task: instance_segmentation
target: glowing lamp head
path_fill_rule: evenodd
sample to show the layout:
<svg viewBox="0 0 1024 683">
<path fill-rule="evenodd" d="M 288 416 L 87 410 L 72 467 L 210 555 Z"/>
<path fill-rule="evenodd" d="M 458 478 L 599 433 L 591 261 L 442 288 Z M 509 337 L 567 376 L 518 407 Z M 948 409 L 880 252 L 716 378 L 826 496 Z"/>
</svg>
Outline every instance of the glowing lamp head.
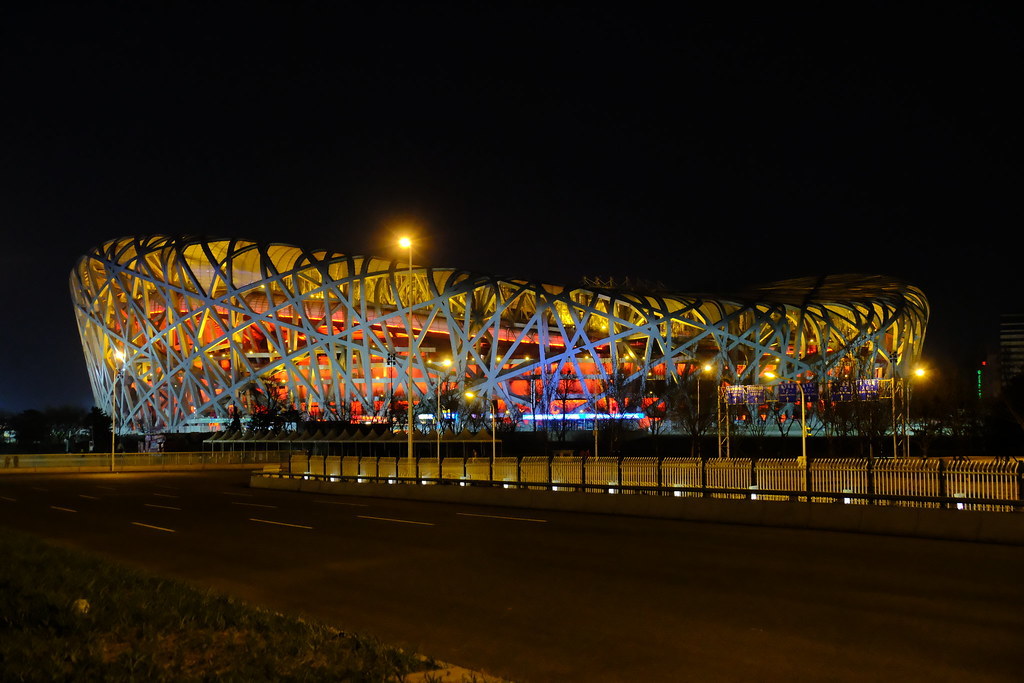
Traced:
<svg viewBox="0 0 1024 683">
<path fill-rule="evenodd" d="M 408 237 L 401 237 L 399 240 L 399 245 L 403 248 L 411 248 L 412 244 L 412 240 Z"/>
</svg>

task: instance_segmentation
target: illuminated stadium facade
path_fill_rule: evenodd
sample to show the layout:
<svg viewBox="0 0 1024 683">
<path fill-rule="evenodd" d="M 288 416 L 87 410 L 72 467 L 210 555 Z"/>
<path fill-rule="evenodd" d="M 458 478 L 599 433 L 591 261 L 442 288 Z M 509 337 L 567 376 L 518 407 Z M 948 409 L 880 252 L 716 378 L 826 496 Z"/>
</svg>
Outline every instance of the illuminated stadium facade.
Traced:
<svg viewBox="0 0 1024 683">
<path fill-rule="evenodd" d="M 538 419 L 550 414 L 625 411 L 617 388 L 629 384 L 654 401 L 661 387 L 689 383 L 706 363 L 713 365 L 716 382 L 754 386 L 766 373 L 797 380 L 902 378 L 919 357 L 928 319 L 928 302 L 917 288 L 879 275 L 843 275 L 791 280 L 720 296 L 687 295 L 610 286 L 577 288 L 498 278 L 456 269 L 408 266 L 402 261 L 232 239 L 150 236 L 114 239 L 80 258 L 71 275 L 71 292 L 96 404 L 113 408 L 124 431 L 177 431 L 208 419 L 248 413 L 268 398 L 316 417 L 370 421 L 401 412 L 411 376 L 415 405 L 431 410 L 438 390 L 470 390 L 492 401 L 502 419 L 513 414 Z"/>
</svg>

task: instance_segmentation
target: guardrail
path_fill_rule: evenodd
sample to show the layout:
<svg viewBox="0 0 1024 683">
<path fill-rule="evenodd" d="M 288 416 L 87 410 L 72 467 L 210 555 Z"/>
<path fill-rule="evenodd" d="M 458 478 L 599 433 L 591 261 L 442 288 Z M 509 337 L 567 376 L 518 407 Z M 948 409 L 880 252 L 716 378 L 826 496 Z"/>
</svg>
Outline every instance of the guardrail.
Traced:
<svg viewBox="0 0 1024 683">
<path fill-rule="evenodd" d="M 324 456 L 293 454 L 280 470 L 263 472 L 262 476 L 314 478 L 336 481 L 488 486 L 559 491 L 579 491 L 671 496 L 819 502 L 889 506 L 934 507 L 968 510 L 1017 511 L 1024 509 L 1024 465 L 1018 461 L 971 462 L 911 459 L 885 460 L 848 459 L 816 460 L 805 467 L 800 461 L 778 459 L 616 458 L 542 457 L 504 458 L 422 458 L 413 461 L 398 456 Z"/>
<path fill-rule="evenodd" d="M 88 472 L 183 468 L 210 468 L 222 466 L 245 466 L 287 462 L 288 453 L 276 451 L 249 451 L 245 452 L 176 452 L 149 454 L 129 453 L 116 455 L 112 460 L 110 454 L 14 454 L 0 456 L 0 474 L 28 473 L 52 471 L 73 471 Z"/>
</svg>

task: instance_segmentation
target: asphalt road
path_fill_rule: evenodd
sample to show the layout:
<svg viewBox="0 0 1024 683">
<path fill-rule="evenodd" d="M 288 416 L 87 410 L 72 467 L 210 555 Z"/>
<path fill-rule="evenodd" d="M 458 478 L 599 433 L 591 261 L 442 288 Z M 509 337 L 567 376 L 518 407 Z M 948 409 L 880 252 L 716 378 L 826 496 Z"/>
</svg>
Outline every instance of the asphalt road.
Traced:
<svg viewBox="0 0 1024 683">
<path fill-rule="evenodd" d="M 256 490 L 248 488 L 246 472 L 221 473 L 11 476 L 0 478 L 0 524 L 106 554 L 128 564 L 211 587 L 278 610 L 311 616 L 458 664 L 521 682 L 598 681 L 1010 681 L 1024 681 L 1024 547 L 695 523 Z"/>
</svg>

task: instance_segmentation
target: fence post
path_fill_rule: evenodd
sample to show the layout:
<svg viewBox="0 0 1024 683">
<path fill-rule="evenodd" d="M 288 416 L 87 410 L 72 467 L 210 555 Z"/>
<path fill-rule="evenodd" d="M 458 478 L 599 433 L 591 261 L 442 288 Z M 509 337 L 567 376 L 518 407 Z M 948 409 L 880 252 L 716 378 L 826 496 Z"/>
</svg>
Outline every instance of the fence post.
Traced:
<svg viewBox="0 0 1024 683">
<path fill-rule="evenodd" d="M 707 458 L 702 455 L 700 457 L 700 475 L 701 497 L 708 497 L 707 482 Z"/>
<path fill-rule="evenodd" d="M 657 456 L 657 475 L 656 481 L 658 489 L 657 494 L 659 496 L 664 494 L 663 487 L 663 458 L 659 453 Z"/>
<path fill-rule="evenodd" d="M 1024 467 L 1020 461 L 1016 461 L 1017 478 L 1017 497 L 1018 501 L 1024 501 Z"/>
<path fill-rule="evenodd" d="M 867 486 L 867 492 L 869 496 L 868 501 L 870 505 L 876 505 L 875 494 L 874 459 L 869 459 L 866 466 Z"/>
<path fill-rule="evenodd" d="M 812 490 L 812 475 L 811 462 L 809 458 L 804 458 L 805 484 L 806 502 L 812 502 L 812 498 L 811 494 Z"/>
<path fill-rule="evenodd" d="M 941 500 L 940 506 L 943 510 L 949 507 L 947 499 L 947 474 L 945 462 L 942 460 L 938 460 L 938 493 Z"/>
</svg>

